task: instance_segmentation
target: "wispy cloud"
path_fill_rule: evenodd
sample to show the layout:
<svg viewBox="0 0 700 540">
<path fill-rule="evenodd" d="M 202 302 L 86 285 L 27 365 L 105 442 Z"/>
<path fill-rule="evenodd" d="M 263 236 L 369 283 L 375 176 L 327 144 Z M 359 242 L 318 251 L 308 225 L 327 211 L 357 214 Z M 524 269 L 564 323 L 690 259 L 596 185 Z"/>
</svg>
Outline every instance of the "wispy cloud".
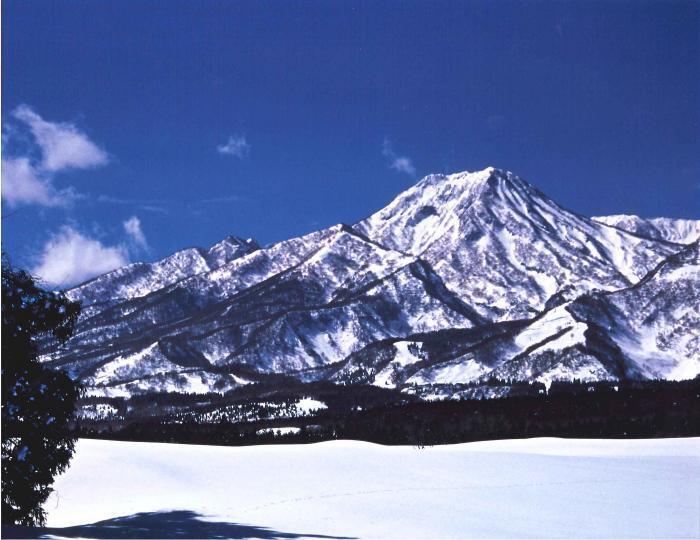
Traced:
<svg viewBox="0 0 700 540">
<path fill-rule="evenodd" d="M 133 216 L 123 222 L 123 227 L 131 242 L 137 249 L 144 251 L 149 251 L 149 246 L 141 227 L 141 221 L 137 216 Z"/>
<path fill-rule="evenodd" d="M 53 186 L 50 176 L 44 175 L 33 166 L 27 157 L 19 157 L 15 158 L 1 159 L 2 177 L 2 196 L 10 207 L 33 204 L 49 207 L 64 206 L 69 204 L 78 198 L 74 190 L 70 189 L 58 190 Z"/>
<path fill-rule="evenodd" d="M 126 206 L 130 206 L 136 209 L 154 213 L 168 214 L 172 211 L 178 211 L 178 209 L 189 208 L 205 205 L 220 204 L 238 203 L 250 200 L 248 198 L 236 195 L 229 195 L 184 201 L 161 199 L 130 199 L 101 195 L 93 199 L 99 203 Z"/>
<path fill-rule="evenodd" d="M 406 157 L 398 157 L 393 160 L 390 166 L 391 168 L 396 170 L 400 172 L 403 172 L 412 176 L 415 175 L 416 171 L 414 166 L 410 158 Z"/>
<path fill-rule="evenodd" d="M 34 160 L 30 151 L 22 155 L 2 157 L 3 186 L 2 196 L 9 206 L 33 204 L 50 207 L 69 205 L 79 197 L 74 188 L 58 189 L 53 185 L 55 174 L 68 169 L 86 169 L 102 166 L 108 163 L 108 155 L 74 125 L 69 123 L 57 123 L 46 121 L 28 105 L 21 105 L 11 114 L 18 122 L 16 127 L 9 127 L 3 131 L 3 146 L 18 133 L 20 125 L 31 133 L 31 146 L 41 156 Z"/>
<path fill-rule="evenodd" d="M 195 202 L 197 203 L 202 204 L 217 204 L 224 203 L 241 202 L 247 199 L 236 195 L 231 195 L 229 196 L 225 196 L 202 199 Z"/>
<path fill-rule="evenodd" d="M 151 200 L 149 199 L 142 200 L 138 199 L 127 199 L 103 195 L 99 195 L 95 200 L 100 203 L 119 205 L 130 206 L 149 212 L 165 214 L 169 213 L 167 206 L 173 202 L 160 199 Z"/>
<path fill-rule="evenodd" d="M 79 130 L 75 125 L 68 123 L 58 123 L 46 121 L 27 105 L 21 105 L 13 112 L 13 116 L 28 126 L 41 150 L 42 158 L 40 165 L 41 169 L 48 172 L 55 172 L 71 168 L 85 169 L 105 165 L 108 161 L 107 153 L 90 140 L 87 135 Z"/>
<path fill-rule="evenodd" d="M 385 138 L 382 147 L 382 153 L 389 161 L 389 167 L 399 172 L 405 173 L 412 176 L 415 176 L 416 172 L 415 166 L 410 158 L 406 156 L 400 156 L 394 151 L 391 142 Z"/>
<path fill-rule="evenodd" d="M 88 237 L 69 225 L 65 225 L 45 244 L 36 266 L 32 269 L 32 273 L 51 286 L 58 288 L 63 288 L 80 283 L 98 275 L 105 273 L 128 264 L 129 260 L 127 249 L 123 246 L 108 246 L 96 239 Z"/>
<path fill-rule="evenodd" d="M 225 144 L 217 146 L 217 151 L 222 154 L 235 156 L 242 159 L 248 156 L 250 152 L 251 146 L 246 140 L 245 136 L 230 136 Z"/>
<path fill-rule="evenodd" d="M 169 213 L 167 209 L 159 206 L 156 206 L 148 204 L 142 204 L 138 206 L 138 208 L 148 212 L 159 213 L 161 214 L 165 214 Z"/>
</svg>

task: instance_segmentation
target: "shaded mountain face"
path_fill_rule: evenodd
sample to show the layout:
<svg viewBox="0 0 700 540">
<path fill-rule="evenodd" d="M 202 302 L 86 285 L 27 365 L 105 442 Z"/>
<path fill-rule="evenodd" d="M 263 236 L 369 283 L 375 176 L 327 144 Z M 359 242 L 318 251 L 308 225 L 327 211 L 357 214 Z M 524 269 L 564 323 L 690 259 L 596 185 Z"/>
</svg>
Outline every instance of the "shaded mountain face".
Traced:
<svg viewBox="0 0 700 540">
<path fill-rule="evenodd" d="M 94 395 L 124 395 L 152 391 L 223 391 L 276 373 L 304 380 L 329 380 L 410 387 L 472 381 L 489 373 L 526 379 L 580 376 L 589 367 L 593 377 L 674 375 L 672 370 L 653 371 L 620 345 L 576 340 L 600 320 L 573 317 L 582 294 L 596 292 L 592 297 L 608 298 L 631 288 L 684 246 L 669 241 L 634 233 L 569 212 L 511 173 L 491 168 L 479 172 L 428 176 L 377 213 L 353 226 L 339 225 L 262 248 L 253 241 L 230 237 L 207 250 L 187 249 L 155 263 L 137 263 L 99 277 L 68 292 L 71 298 L 82 300 L 85 307 L 74 336 L 65 349 L 45 349 L 44 359 L 84 380 Z M 414 335 L 425 335 L 442 356 L 423 353 Z M 571 347 L 538 348 L 535 333 L 552 342 L 569 340 Z M 636 329 L 641 323 L 621 309 L 616 325 L 627 319 Z M 605 361 L 601 352 L 579 352 L 600 346 L 611 358 Z M 681 349 L 688 340 L 667 337 Z M 658 324 L 673 324 L 668 317 L 658 319 Z"/>
</svg>

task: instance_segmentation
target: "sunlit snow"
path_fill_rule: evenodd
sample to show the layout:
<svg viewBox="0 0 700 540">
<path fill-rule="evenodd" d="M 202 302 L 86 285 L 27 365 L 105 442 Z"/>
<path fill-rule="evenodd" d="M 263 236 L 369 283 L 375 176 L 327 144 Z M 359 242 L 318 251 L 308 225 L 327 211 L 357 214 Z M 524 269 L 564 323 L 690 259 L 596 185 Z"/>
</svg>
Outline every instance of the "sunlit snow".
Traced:
<svg viewBox="0 0 700 540">
<path fill-rule="evenodd" d="M 700 439 L 600 440 L 535 439 L 473 443 L 423 448 L 381 446 L 362 442 L 336 441 L 317 444 L 227 447 L 80 440 L 70 469 L 58 478 L 54 493 L 46 504 L 49 527 L 78 525 L 145 512 L 158 512 L 166 519 L 173 509 L 193 512 L 196 519 L 218 524 L 224 531 L 227 523 L 263 527 L 282 533 L 304 537 L 314 535 L 360 538 L 696 538 L 700 511 Z M 112 522 L 117 528 L 127 523 Z"/>
</svg>

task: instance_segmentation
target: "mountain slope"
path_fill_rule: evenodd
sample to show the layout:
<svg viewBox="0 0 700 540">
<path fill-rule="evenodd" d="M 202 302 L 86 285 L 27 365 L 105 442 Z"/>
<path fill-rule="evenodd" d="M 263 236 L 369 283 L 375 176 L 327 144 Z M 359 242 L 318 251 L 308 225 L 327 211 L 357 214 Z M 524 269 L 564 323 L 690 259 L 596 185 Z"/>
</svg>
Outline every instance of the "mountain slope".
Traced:
<svg viewBox="0 0 700 540">
<path fill-rule="evenodd" d="M 99 277 L 68 292 L 71 298 L 81 300 L 85 306 L 74 335 L 65 348 L 45 347 L 43 359 L 82 378 L 94 393 L 121 395 L 150 391 L 220 391 L 278 373 L 305 380 L 326 380 L 395 385 L 427 385 L 469 381 L 491 374 L 528 379 L 621 377 L 641 361 L 626 353 L 621 367 L 619 345 L 603 340 L 592 345 L 586 337 L 599 320 L 575 318 L 582 293 L 606 297 L 602 291 L 629 290 L 655 267 L 684 246 L 633 233 L 568 212 L 514 174 L 491 168 L 479 172 L 428 176 L 377 213 L 351 227 L 342 224 L 265 247 L 230 237 L 208 250 L 186 249 L 156 263 L 131 265 Z M 653 376 L 650 360 L 631 375 Z M 673 324 L 669 315 L 658 324 Z M 668 377 L 675 372 L 659 369 Z"/>
<path fill-rule="evenodd" d="M 488 324 L 469 330 L 447 330 L 374 344 L 350 357 L 335 371 L 334 378 L 342 382 L 365 382 L 387 387 L 403 387 L 410 390 L 411 385 L 461 385 L 491 378 L 538 381 L 548 384 L 556 380 L 650 379 L 657 378 L 677 380 L 695 378 L 700 371 L 700 249 L 697 241 L 665 259 L 634 286 L 611 292 L 600 291 L 584 294 L 576 299 L 546 310 L 533 319 Z"/>
<path fill-rule="evenodd" d="M 89 313 L 96 313 L 108 306 L 130 299 L 142 297 L 188 277 L 218 268 L 229 262 L 259 249 L 258 245 L 253 239 L 243 240 L 234 236 L 229 236 L 206 251 L 199 248 L 191 248 L 179 251 L 159 261 L 152 263 L 134 263 L 97 277 L 68 291 L 69 298 L 81 301 Z"/>
<path fill-rule="evenodd" d="M 633 286 L 615 292 L 596 292 L 583 295 L 563 308 L 559 325 L 569 330 L 558 335 L 553 329 L 541 336 L 541 341 L 525 354 L 517 357 L 498 371 L 499 375 L 517 376 L 537 365 L 542 380 L 570 376 L 571 371 L 562 371 L 562 357 L 566 356 L 581 369 L 580 378 L 591 380 L 598 378 L 654 378 L 675 379 L 694 378 L 700 371 L 700 267 L 697 242 L 669 257 Z M 547 354 L 554 350 L 558 354 Z"/>
<path fill-rule="evenodd" d="M 684 244 L 689 244 L 700 238 L 700 220 L 657 218 L 646 219 L 633 215 L 615 215 L 611 216 L 599 216 L 591 218 L 595 221 L 609 225 L 620 229 L 650 238 Z"/>
<path fill-rule="evenodd" d="M 83 320 L 67 349 L 51 352 L 52 361 L 75 373 L 90 384 L 120 384 L 151 376 L 155 366 L 170 365 L 171 379 L 178 379 L 182 374 L 209 368 L 214 370 L 231 364 L 250 366 L 259 372 L 286 372 L 315 367 L 336 361 L 377 339 L 453 326 L 468 326 L 483 322 L 481 318 L 447 289 L 426 263 L 372 243 L 344 225 L 315 234 L 305 258 L 284 257 L 279 245 L 268 249 L 279 253 L 273 258 L 263 248 L 210 273 L 199 274 L 149 295 L 116 305 Z M 220 277 L 236 265 L 264 279 L 239 288 Z M 296 263 L 275 273 L 260 262 L 283 261 Z M 146 388 L 167 384 L 159 377 L 142 386 Z M 298 241 L 292 243 L 293 253 L 300 253 Z M 128 370 L 113 368 L 111 364 L 131 366 Z"/>
<path fill-rule="evenodd" d="M 390 248 L 421 257 L 430 263 L 448 287 L 464 298 L 470 298 L 481 315 L 493 320 L 504 320 L 532 316 L 544 307 L 546 301 L 557 292 L 567 289 L 570 296 L 596 288 L 612 290 L 631 285 L 646 274 L 657 263 L 676 249 L 673 245 L 642 238 L 567 211 L 521 179 L 509 172 L 489 168 L 479 172 L 428 176 L 392 201 L 390 205 L 355 226 L 362 233 Z"/>
</svg>

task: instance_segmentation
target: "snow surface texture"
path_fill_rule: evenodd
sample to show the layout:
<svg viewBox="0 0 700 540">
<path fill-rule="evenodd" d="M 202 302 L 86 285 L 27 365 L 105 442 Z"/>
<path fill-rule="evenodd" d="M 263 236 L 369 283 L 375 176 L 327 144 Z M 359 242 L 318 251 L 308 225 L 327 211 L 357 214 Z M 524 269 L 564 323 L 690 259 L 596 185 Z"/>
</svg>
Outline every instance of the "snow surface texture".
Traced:
<svg viewBox="0 0 700 540">
<path fill-rule="evenodd" d="M 342 224 L 262 248 L 253 241 L 229 237 L 208 250 L 191 248 L 151 264 L 137 263 L 99 277 L 68 292 L 70 297 L 84 302 L 84 312 L 66 349 L 44 349 L 44 360 L 77 376 L 88 386 L 90 395 L 125 396 L 154 391 L 223 392 L 260 379 L 266 373 L 284 373 L 307 381 L 327 379 L 390 386 L 465 384 L 490 375 L 528 380 L 615 379 L 629 376 L 677 378 L 692 377 L 700 371 L 699 261 L 687 259 L 673 275 L 655 277 L 647 287 L 632 287 L 653 273 L 659 264 L 683 250 L 700 227 L 700 221 L 638 218 L 630 215 L 588 219 L 563 208 L 511 172 L 489 168 L 477 172 L 427 176 L 372 216 L 352 226 Z M 414 355 L 429 338 L 416 339 L 452 329 L 477 329 L 447 353 Z M 597 299 L 600 310 L 582 308 L 581 296 Z M 615 311 L 610 320 L 603 303 Z"/>
<path fill-rule="evenodd" d="M 700 531 L 700 438 L 644 440 L 583 440 L 539 439 L 483 442 L 425 448 L 389 447 L 350 441 L 337 441 L 308 445 L 284 445 L 245 447 L 224 447 L 80 440 L 70 469 L 56 480 L 55 492 L 46 503 L 49 527 L 85 525 L 108 519 L 114 533 L 132 527 L 157 524 L 162 533 L 170 526 L 187 527 L 193 536 L 290 538 L 318 536 L 363 538 L 698 538 Z M 117 520 L 113 519 L 145 512 L 157 512 L 147 519 Z M 165 521 L 177 518 L 172 526 Z"/>
</svg>

